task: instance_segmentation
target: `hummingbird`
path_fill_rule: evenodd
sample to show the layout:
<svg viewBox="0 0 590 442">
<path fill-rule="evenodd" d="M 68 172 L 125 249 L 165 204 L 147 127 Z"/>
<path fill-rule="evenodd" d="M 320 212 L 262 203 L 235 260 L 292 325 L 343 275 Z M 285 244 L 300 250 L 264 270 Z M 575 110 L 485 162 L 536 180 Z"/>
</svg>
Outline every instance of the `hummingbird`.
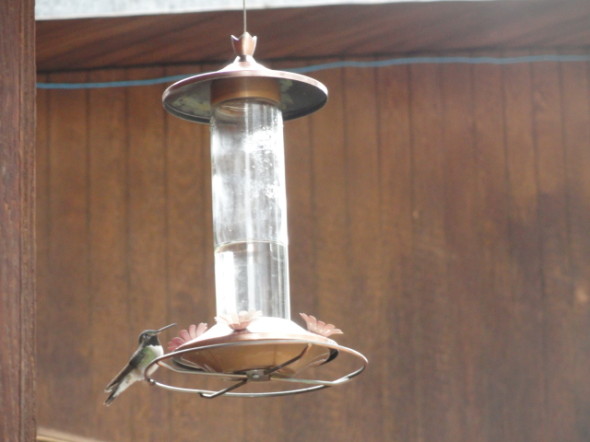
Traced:
<svg viewBox="0 0 590 442">
<path fill-rule="evenodd" d="M 137 381 L 144 379 L 145 368 L 155 359 L 163 355 L 164 351 L 158 339 L 159 333 L 175 325 L 174 323 L 161 328 L 157 330 L 146 330 L 141 333 L 138 338 L 139 344 L 137 348 L 126 365 L 105 388 L 105 392 L 110 393 L 104 403 L 108 406 L 124 391 L 131 385 Z M 157 369 L 157 363 L 149 369 L 149 376 Z"/>
</svg>

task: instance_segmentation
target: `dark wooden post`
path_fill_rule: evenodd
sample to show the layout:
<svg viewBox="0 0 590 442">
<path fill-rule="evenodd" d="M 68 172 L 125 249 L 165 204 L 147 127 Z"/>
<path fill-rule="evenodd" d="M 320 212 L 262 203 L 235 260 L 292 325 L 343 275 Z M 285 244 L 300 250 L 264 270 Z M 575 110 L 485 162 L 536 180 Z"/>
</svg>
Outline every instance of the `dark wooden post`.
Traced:
<svg viewBox="0 0 590 442">
<path fill-rule="evenodd" d="M 35 69 L 34 0 L 5 0 L 0 2 L 0 154 L 0 441 L 29 441 L 35 439 L 34 362 L 35 283 L 34 266 L 35 261 L 34 204 L 35 100 Z"/>
</svg>

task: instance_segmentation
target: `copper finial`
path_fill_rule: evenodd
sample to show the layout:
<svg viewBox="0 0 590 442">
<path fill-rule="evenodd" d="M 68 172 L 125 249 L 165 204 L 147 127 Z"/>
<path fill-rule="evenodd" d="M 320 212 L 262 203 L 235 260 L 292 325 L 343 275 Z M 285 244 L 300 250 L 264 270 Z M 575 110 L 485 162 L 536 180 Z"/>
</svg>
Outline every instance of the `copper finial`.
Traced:
<svg viewBox="0 0 590 442">
<path fill-rule="evenodd" d="M 231 37 L 232 43 L 233 48 L 236 55 L 243 59 L 249 56 L 253 56 L 256 47 L 257 37 L 252 35 L 245 31 L 239 38 L 232 35 Z"/>
</svg>

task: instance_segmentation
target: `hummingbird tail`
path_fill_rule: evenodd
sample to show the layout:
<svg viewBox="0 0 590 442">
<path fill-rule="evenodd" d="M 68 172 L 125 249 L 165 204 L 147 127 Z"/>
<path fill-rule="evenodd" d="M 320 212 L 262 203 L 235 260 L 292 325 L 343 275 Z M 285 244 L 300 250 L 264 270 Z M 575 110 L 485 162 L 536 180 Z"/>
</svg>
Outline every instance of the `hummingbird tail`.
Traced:
<svg viewBox="0 0 590 442">
<path fill-rule="evenodd" d="M 104 403 L 105 406 L 109 406 L 119 395 L 121 393 L 125 390 L 128 385 L 122 385 L 122 383 L 118 382 L 119 383 L 112 384 L 110 385 L 108 390 L 104 390 L 110 393 L 108 397 L 106 399 Z M 125 388 L 120 388 L 123 386 Z"/>
<path fill-rule="evenodd" d="M 112 402 L 116 399 L 117 395 L 117 389 L 113 389 L 107 398 L 104 403 L 105 406 L 110 406 Z"/>
<path fill-rule="evenodd" d="M 133 372 L 132 372 L 122 377 L 120 376 L 110 383 L 104 391 L 109 393 L 109 395 L 105 401 L 104 404 L 108 406 L 122 393 L 131 385 L 138 381 L 142 379 L 140 376 Z"/>
</svg>

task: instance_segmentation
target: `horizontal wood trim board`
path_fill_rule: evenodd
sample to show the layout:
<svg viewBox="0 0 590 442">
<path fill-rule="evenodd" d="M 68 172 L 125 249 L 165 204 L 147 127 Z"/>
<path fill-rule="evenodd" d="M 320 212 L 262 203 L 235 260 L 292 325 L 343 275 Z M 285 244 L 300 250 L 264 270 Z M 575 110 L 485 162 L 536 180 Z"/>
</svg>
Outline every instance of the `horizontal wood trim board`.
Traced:
<svg viewBox="0 0 590 442">
<path fill-rule="evenodd" d="M 499 1 L 394 3 L 375 5 L 349 5 L 250 11 L 248 15 L 248 30 L 259 37 L 258 59 L 265 60 L 329 57 L 361 57 L 381 55 L 497 48 L 557 48 L 590 46 L 590 2 L 583 0 L 533 0 L 511 1 Z M 91 68 L 157 65 L 214 61 L 224 62 L 233 58 L 228 35 L 242 33 L 242 15 L 237 11 L 71 20 L 41 21 L 37 23 L 37 67 L 42 72 Z"/>
</svg>

